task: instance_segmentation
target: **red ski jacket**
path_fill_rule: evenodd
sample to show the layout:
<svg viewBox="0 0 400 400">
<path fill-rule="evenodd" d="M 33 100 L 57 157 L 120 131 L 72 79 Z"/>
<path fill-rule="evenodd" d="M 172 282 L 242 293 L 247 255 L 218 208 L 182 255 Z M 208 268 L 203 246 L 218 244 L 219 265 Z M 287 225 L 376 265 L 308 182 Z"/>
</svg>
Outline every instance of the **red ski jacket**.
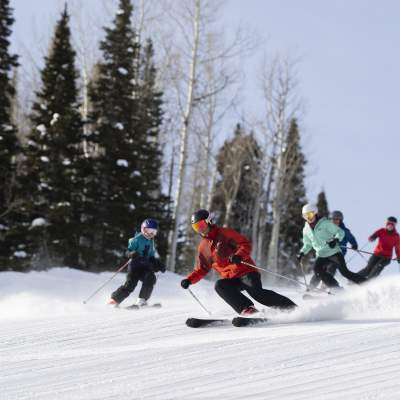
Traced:
<svg viewBox="0 0 400 400">
<path fill-rule="evenodd" d="M 232 229 L 220 227 L 214 225 L 206 238 L 202 238 L 198 248 L 198 253 L 196 265 L 192 273 L 187 277 L 193 285 L 203 278 L 212 268 L 216 270 L 222 278 L 235 278 L 240 277 L 250 272 L 258 271 L 254 268 L 242 264 L 231 264 L 228 259 L 230 255 L 236 254 L 242 257 L 243 261 L 254 264 L 250 256 L 251 248 L 251 244 L 249 240 Z"/>
<path fill-rule="evenodd" d="M 378 243 L 374 250 L 374 255 L 380 256 L 391 259 L 393 252 L 394 247 L 396 254 L 399 259 L 400 255 L 400 237 L 397 230 L 389 231 L 383 227 L 372 234 L 369 238 L 369 240 L 374 240 L 378 237 Z"/>
</svg>

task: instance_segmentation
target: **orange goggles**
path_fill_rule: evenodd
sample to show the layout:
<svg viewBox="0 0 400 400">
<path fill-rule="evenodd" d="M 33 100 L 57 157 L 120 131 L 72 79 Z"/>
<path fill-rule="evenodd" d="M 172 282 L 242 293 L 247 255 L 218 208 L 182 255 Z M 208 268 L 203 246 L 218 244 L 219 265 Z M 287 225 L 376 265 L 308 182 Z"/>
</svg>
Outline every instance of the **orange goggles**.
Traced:
<svg viewBox="0 0 400 400">
<path fill-rule="evenodd" d="M 317 214 L 313 211 L 308 211 L 310 212 L 307 212 L 303 214 L 303 218 L 308 221 L 308 220 L 312 220 L 315 216 Z"/>
<path fill-rule="evenodd" d="M 203 233 L 208 229 L 208 222 L 207 224 L 206 220 L 200 220 L 197 222 L 192 224 L 192 227 L 195 232 L 198 233 L 202 234 Z"/>
</svg>

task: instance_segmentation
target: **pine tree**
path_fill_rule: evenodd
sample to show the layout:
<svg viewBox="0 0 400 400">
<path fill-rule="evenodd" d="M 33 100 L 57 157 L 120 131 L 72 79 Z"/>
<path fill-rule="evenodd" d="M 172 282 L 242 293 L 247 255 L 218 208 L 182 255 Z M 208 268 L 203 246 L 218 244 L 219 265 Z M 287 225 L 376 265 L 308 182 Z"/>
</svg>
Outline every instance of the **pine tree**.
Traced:
<svg viewBox="0 0 400 400">
<path fill-rule="evenodd" d="M 329 209 L 327 200 L 326 195 L 324 190 L 322 190 L 318 195 L 317 203 L 317 207 L 319 216 L 324 217 L 328 217 L 329 215 Z"/>
<path fill-rule="evenodd" d="M 287 145 L 285 157 L 284 189 L 285 197 L 282 206 L 283 208 L 280 231 L 280 245 L 279 268 L 282 274 L 291 274 L 296 275 L 298 271 L 295 258 L 302 245 L 302 231 L 304 224 L 301 211 L 302 207 L 306 202 L 305 175 L 305 170 L 306 160 L 302 150 L 297 122 L 294 118 L 291 122 L 288 134 Z"/>
<path fill-rule="evenodd" d="M 105 28 L 106 36 L 100 45 L 104 58 L 97 66 L 97 79 L 92 84 L 89 92 L 92 104 L 95 126 L 90 139 L 95 142 L 98 150 L 92 161 L 95 166 L 96 174 L 88 185 L 89 196 L 94 199 L 96 206 L 91 217 L 93 221 L 93 230 L 97 235 L 93 248 L 97 256 L 96 262 L 98 266 L 112 268 L 119 262 L 125 251 L 127 238 L 133 236 L 135 227 L 139 227 L 144 214 L 144 182 L 147 178 L 140 173 L 140 161 L 143 138 L 138 130 L 138 101 L 137 97 L 138 83 L 137 69 L 139 53 L 139 46 L 136 40 L 136 34 L 131 22 L 133 8 L 129 0 L 120 0 L 118 11 L 111 28 Z"/>
<path fill-rule="evenodd" d="M 149 38 L 141 52 L 140 63 L 139 76 L 136 93 L 136 97 L 138 101 L 137 108 L 137 116 L 135 128 L 136 142 L 138 149 L 138 164 L 139 168 L 135 173 L 145 178 L 142 182 L 142 195 L 143 209 L 138 209 L 136 219 L 143 220 L 149 217 L 157 219 L 160 224 L 160 228 L 157 242 L 159 253 L 165 256 L 167 251 L 167 236 L 171 222 L 168 218 L 168 204 L 169 200 L 166 196 L 162 194 L 160 177 L 162 165 L 162 155 L 159 138 L 162 121 L 163 112 L 162 107 L 162 92 L 157 89 L 156 84 L 156 76 L 157 72 L 153 60 L 154 56 L 153 43 Z"/>
<path fill-rule="evenodd" d="M 16 128 L 12 120 L 12 105 L 16 92 L 12 80 L 12 75 L 13 71 L 18 65 L 17 56 L 9 53 L 11 27 L 14 22 L 12 11 L 9 4 L 9 0 L 0 0 L 0 240 L 1 244 L 0 249 L 0 264 L 3 269 L 10 266 L 14 257 L 24 258 L 24 253 L 19 245 L 19 238 L 14 232 L 16 221 L 14 222 L 13 212 L 19 202 L 16 196 L 16 180 L 17 158 L 20 148 L 17 136 Z"/>
<path fill-rule="evenodd" d="M 233 139 L 226 141 L 222 147 L 217 157 L 217 169 L 220 179 L 217 181 L 212 201 L 212 210 L 217 211 L 217 215 L 220 222 L 240 232 L 250 238 L 253 219 L 253 215 L 254 203 L 256 199 L 254 195 L 257 193 L 258 178 L 261 158 L 261 150 L 253 134 L 246 134 L 240 124 L 237 124 L 234 133 Z"/>
<path fill-rule="evenodd" d="M 59 262 L 65 265 L 77 267 L 79 262 L 80 227 L 83 201 L 81 172 L 84 168 L 83 143 L 83 132 L 78 100 L 77 73 L 75 66 L 75 52 L 71 45 L 71 37 L 68 12 L 66 6 L 57 23 L 49 54 L 45 59 L 45 66 L 41 73 L 42 87 L 36 94 L 36 100 L 33 105 L 31 118 L 32 130 L 29 135 L 25 155 L 23 182 L 26 199 L 24 209 L 30 226 L 26 233 L 27 237 L 28 252 L 33 261 L 41 265 Z"/>
</svg>

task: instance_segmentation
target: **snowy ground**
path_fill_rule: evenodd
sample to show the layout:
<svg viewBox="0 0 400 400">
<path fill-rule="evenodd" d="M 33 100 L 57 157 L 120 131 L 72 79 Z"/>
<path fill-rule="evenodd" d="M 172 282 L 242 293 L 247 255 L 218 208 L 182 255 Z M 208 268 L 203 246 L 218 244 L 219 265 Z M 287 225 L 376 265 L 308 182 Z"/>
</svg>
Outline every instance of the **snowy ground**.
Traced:
<svg viewBox="0 0 400 400">
<path fill-rule="evenodd" d="M 291 315 L 280 314 L 267 310 L 272 322 L 268 326 L 244 328 L 226 326 L 198 329 L 187 328 L 184 323 L 188 316 L 204 317 L 202 311 L 187 292 L 179 288 L 179 276 L 168 273 L 160 277 L 153 300 L 163 302 L 163 308 L 132 311 L 111 308 L 105 305 L 108 295 L 125 279 L 122 273 L 103 291 L 85 306 L 82 301 L 103 282 L 110 277 L 109 273 L 93 274 L 67 269 L 56 268 L 47 272 L 33 272 L 28 274 L 0 273 L 0 400 L 60 400 L 117 399 L 126 400 L 149 399 L 308 399 L 400 399 L 400 277 L 393 262 L 385 276 L 362 288 L 352 286 L 344 295 L 306 302 L 301 300 L 300 292 L 294 289 L 279 289 L 299 303 L 299 309 Z M 230 309 L 218 299 L 209 283 L 203 281 L 192 289 L 216 315 L 231 315 Z"/>
</svg>

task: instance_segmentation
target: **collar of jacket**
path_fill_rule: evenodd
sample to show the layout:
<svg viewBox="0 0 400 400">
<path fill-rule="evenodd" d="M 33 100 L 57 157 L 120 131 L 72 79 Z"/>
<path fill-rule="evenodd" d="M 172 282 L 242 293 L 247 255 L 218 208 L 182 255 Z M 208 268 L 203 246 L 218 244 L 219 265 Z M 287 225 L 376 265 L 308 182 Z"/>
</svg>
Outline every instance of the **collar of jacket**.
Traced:
<svg viewBox="0 0 400 400">
<path fill-rule="evenodd" d="M 208 234 L 205 238 L 211 241 L 214 240 L 218 233 L 219 229 L 217 225 L 212 225 L 211 229 Z"/>
<path fill-rule="evenodd" d="M 312 223 L 307 222 L 312 230 L 314 230 L 320 220 L 324 219 L 324 217 L 320 217 L 317 213 L 316 218 L 316 220 Z"/>
</svg>

